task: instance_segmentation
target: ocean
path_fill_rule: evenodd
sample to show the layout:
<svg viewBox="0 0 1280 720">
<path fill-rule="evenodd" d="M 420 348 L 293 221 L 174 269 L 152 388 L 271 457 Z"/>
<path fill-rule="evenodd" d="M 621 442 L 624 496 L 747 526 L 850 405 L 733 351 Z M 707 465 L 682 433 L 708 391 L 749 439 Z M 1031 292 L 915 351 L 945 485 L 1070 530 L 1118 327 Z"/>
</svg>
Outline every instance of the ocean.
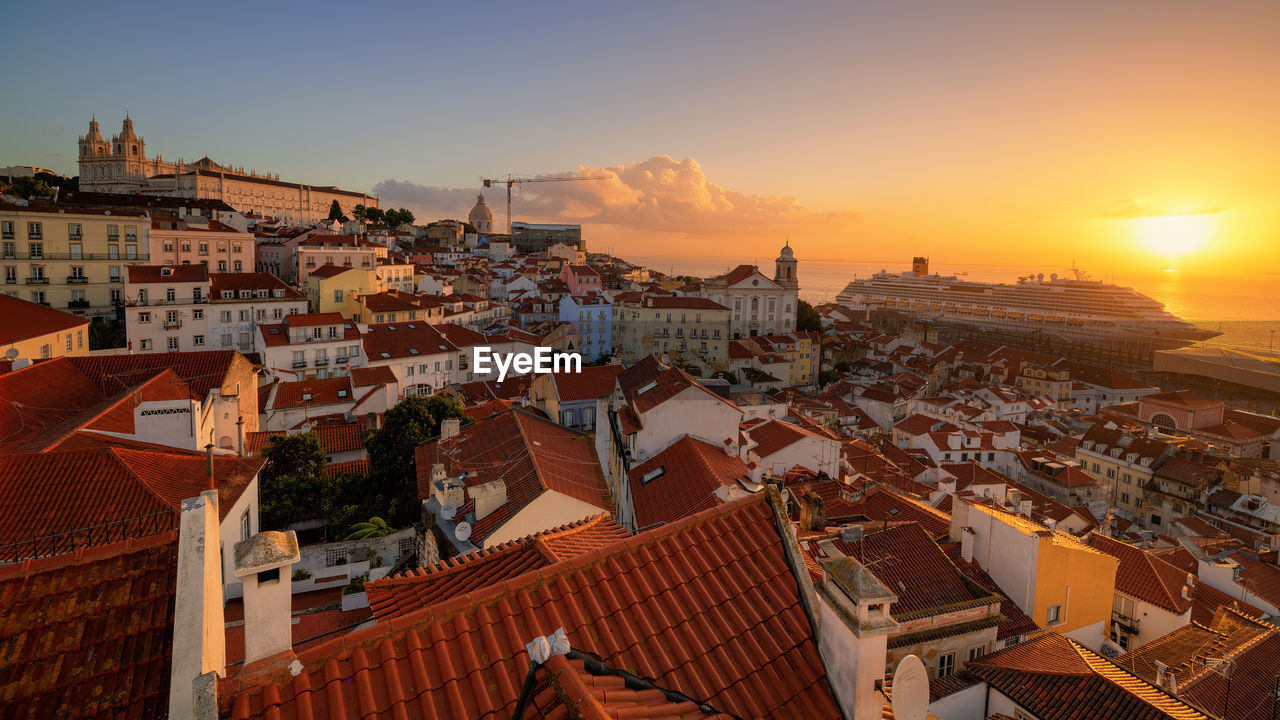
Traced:
<svg viewBox="0 0 1280 720">
<path fill-rule="evenodd" d="M 1167 271 L 1134 269 L 1106 275 L 1092 274 L 1092 278 L 1133 288 L 1163 303 L 1169 311 L 1188 321 L 1224 333 L 1207 343 L 1260 352 L 1280 351 L 1280 331 L 1280 272 L 1239 272 L 1228 275 L 1198 271 L 1194 269 Z M 909 269 L 909 262 L 806 261 L 801 257 L 798 270 L 802 298 L 812 303 L 832 302 L 850 281 L 884 270 L 899 272 Z M 969 264 L 948 264 L 934 260 L 930 270 L 943 274 L 953 274 L 970 281 L 1012 283 L 1020 276 L 1036 273 L 1067 275 L 1070 271 L 1064 268 L 1033 268 L 1024 266 Z M 624 258 L 663 271 L 704 277 L 722 273 L 738 263 L 710 257 L 667 258 L 631 256 Z M 766 274 L 772 274 L 772 260 L 761 265 Z"/>
</svg>

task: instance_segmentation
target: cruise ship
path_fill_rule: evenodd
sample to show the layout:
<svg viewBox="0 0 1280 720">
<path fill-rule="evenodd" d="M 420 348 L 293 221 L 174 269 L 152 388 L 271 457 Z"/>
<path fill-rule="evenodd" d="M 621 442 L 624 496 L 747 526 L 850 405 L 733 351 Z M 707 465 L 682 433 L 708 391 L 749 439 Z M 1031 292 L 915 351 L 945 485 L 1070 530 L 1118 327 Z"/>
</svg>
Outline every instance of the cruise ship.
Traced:
<svg viewBox="0 0 1280 720">
<path fill-rule="evenodd" d="M 929 273 L 928 258 L 915 257 L 910 271 L 897 274 L 885 271 L 852 282 L 836 297 L 840 303 L 855 309 L 892 309 L 941 324 L 966 325 L 1017 333 L 1046 334 L 1072 343 L 1127 342 L 1162 348 L 1177 348 L 1218 336 L 1219 332 L 1199 328 L 1170 313 L 1161 303 L 1130 288 L 1093 280 L 1076 270 L 1071 278 L 1042 274 L 1020 277 L 1015 284 L 980 283 Z"/>
</svg>

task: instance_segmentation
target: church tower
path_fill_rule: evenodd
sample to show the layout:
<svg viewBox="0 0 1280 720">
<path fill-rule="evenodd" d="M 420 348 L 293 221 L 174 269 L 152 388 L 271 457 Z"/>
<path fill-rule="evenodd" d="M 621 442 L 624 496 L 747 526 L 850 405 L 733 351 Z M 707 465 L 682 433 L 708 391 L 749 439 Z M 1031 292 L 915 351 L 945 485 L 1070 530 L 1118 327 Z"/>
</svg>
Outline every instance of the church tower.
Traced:
<svg viewBox="0 0 1280 720">
<path fill-rule="evenodd" d="M 779 256 L 776 260 L 776 268 L 774 281 L 786 288 L 798 288 L 797 263 L 788 240 L 781 251 Z"/>
<path fill-rule="evenodd" d="M 101 134 L 99 124 L 94 116 L 90 123 L 88 134 L 78 140 L 79 152 L 78 164 L 82 190 L 86 188 L 86 184 L 90 185 L 99 178 L 105 177 L 105 166 L 110 153 L 110 147 Z"/>
</svg>

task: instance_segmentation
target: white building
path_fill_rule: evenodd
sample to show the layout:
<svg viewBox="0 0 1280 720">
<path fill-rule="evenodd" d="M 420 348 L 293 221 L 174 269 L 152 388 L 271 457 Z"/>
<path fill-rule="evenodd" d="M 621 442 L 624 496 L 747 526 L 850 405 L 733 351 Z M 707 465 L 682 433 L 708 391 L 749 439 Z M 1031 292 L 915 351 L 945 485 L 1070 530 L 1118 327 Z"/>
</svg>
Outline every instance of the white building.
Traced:
<svg viewBox="0 0 1280 720">
<path fill-rule="evenodd" d="M 781 251 L 775 262 L 775 274 L 773 278 L 766 277 L 755 265 L 741 265 L 723 275 L 707 279 L 700 295 L 731 309 L 730 322 L 730 335 L 735 339 L 760 335 L 778 335 L 794 331 L 798 304 L 797 262 L 788 243 Z"/>
<path fill-rule="evenodd" d="M 270 273 L 219 273 L 210 275 L 202 264 L 157 266 L 129 266 L 126 287 L 126 332 L 131 352 L 139 353 L 237 349 L 242 352 L 257 352 L 260 348 L 257 328 L 264 323 L 278 323 L 288 315 L 307 312 L 306 297 Z"/>
<path fill-rule="evenodd" d="M 345 319 L 338 313 L 300 313 L 285 316 L 280 323 L 258 325 L 263 364 L 269 374 L 289 379 L 308 380 L 342 376 L 348 374 L 350 368 L 365 366 L 365 358 L 361 348 L 361 331 L 353 322 Z"/>
</svg>

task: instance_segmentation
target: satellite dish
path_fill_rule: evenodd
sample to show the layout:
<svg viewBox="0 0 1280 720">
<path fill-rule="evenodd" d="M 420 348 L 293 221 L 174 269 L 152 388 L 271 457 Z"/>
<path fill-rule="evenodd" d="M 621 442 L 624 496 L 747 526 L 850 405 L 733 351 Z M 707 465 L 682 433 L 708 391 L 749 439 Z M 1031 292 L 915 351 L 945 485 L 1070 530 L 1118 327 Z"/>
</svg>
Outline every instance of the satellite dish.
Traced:
<svg viewBox="0 0 1280 720">
<path fill-rule="evenodd" d="M 900 660 L 894 672 L 891 701 L 894 719 L 903 720 L 925 720 L 929 701 L 929 681 L 924 665 L 917 655 L 908 655 Z"/>
<path fill-rule="evenodd" d="M 5 359 L 12 360 L 17 358 L 19 354 L 18 348 L 9 348 L 5 353 Z"/>
<path fill-rule="evenodd" d="M 458 523 L 455 529 L 455 538 L 460 542 L 465 542 L 470 538 L 472 529 L 470 524 L 465 521 Z"/>
<path fill-rule="evenodd" d="M 303 433 L 309 433 L 312 429 L 312 425 L 309 423 L 302 423 L 301 429 Z"/>
<path fill-rule="evenodd" d="M 445 502 L 441 508 L 441 514 L 444 519 L 448 520 L 453 518 L 457 511 L 457 508 L 455 504 L 451 502 Z"/>
</svg>

